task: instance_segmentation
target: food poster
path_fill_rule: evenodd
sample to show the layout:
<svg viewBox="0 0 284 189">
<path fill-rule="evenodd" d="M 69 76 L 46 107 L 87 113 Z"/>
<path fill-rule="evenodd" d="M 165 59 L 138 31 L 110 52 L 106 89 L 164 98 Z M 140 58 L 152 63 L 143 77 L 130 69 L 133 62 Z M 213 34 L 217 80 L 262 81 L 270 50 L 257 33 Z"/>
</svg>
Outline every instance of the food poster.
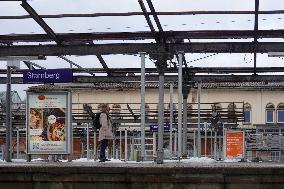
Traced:
<svg viewBox="0 0 284 189">
<path fill-rule="evenodd" d="M 226 158 L 234 158 L 238 159 L 240 158 L 244 158 L 244 132 L 242 131 L 227 131 L 226 134 Z"/>
<path fill-rule="evenodd" d="M 34 94 L 29 94 L 28 97 L 28 123 L 27 121 L 28 129 L 28 153 L 33 154 L 54 154 L 67 153 L 67 120 L 66 116 L 67 104 L 67 94 L 46 94 L 42 95 Z"/>
</svg>

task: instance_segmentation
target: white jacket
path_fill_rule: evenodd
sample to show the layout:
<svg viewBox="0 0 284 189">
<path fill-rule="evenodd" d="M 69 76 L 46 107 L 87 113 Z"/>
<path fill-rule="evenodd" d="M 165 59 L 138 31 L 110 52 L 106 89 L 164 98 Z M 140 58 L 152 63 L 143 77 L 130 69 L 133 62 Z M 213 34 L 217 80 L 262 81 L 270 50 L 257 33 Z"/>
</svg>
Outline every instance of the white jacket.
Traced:
<svg viewBox="0 0 284 189">
<path fill-rule="evenodd" d="M 99 141 L 100 141 L 104 139 L 111 139 L 113 138 L 112 127 L 111 119 L 110 117 L 108 118 L 106 113 L 101 113 L 100 116 L 100 124 L 102 125 L 99 131 Z"/>
</svg>

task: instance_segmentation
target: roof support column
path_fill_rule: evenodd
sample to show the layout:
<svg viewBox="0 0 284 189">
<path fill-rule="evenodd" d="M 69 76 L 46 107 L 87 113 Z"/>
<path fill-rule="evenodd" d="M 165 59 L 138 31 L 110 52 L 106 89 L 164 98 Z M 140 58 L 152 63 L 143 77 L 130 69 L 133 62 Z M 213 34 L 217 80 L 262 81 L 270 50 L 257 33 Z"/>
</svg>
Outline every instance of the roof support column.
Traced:
<svg viewBox="0 0 284 189">
<path fill-rule="evenodd" d="M 157 162 L 158 164 L 162 164 L 164 159 L 164 148 L 163 150 L 164 144 L 164 101 L 164 82 L 165 78 L 164 74 L 167 67 L 167 55 L 163 54 L 160 56 L 158 56 L 158 58 L 156 62 L 156 66 L 159 74 L 159 100 L 158 119 L 158 143 L 157 158 Z"/>
<path fill-rule="evenodd" d="M 182 63 L 183 59 L 182 58 L 183 52 L 178 52 L 178 66 L 179 64 L 178 73 L 178 158 L 181 159 L 182 155 L 182 97 L 183 99 L 182 94 Z"/>
<path fill-rule="evenodd" d="M 141 59 L 141 109 L 140 107 L 141 115 L 141 161 L 144 161 L 145 159 L 145 54 L 146 53 L 142 52 L 140 54 L 139 52 Z"/>
<path fill-rule="evenodd" d="M 11 69 L 13 69 L 9 66 L 7 66 L 7 75 L 6 92 L 6 126 L 5 124 L 6 130 L 6 143 L 5 154 L 5 158 L 6 162 L 11 162 L 11 153 L 12 147 L 11 149 L 12 131 L 12 124 L 11 101 Z"/>
</svg>

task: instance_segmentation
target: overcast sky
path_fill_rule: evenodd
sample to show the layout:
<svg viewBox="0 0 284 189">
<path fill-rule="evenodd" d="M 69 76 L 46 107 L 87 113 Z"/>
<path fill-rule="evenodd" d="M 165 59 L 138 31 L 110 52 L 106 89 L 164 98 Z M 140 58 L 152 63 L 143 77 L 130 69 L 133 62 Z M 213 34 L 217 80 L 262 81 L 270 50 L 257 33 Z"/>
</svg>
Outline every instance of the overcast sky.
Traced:
<svg viewBox="0 0 284 189">
<path fill-rule="evenodd" d="M 149 31 L 144 16 L 132 16 L 130 17 L 108 17 L 86 18 L 74 18 L 44 19 L 56 33 L 91 32 Z M 40 0 L 32 0 L 27 2 L 36 10 L 38 14 L 88 13 L 109 12 L 128 12 L 141 11 L 138 0 Z M 192 15 L 190 16 L 159 16 L 162 25 L 164 30 L 182 30 L 186 31 L 191 30 L 231 30 L 235 29 L 244 30 L 253 29 L 254 23 L 254 15 Z M 254 10 L 254 0 L 152 0 L 155 7 L 156 11 L 171 11 L 212 10 Z M 249 67 L 253 66 L 252 54 L 218 54 L 199 61 L 189 62 L 201 57 L 208 56 L 208 54 L 187 54 L 186 57 L 189 66 L 245 66 Z M 21 20 L 0 20 L 0 35 L 7 34 L 22 34 L 45 33 L 36 22 L 31 19 L 23 19 Z M 108 56 L 103 56 L 109 67 L 140 67 L 140 60 L 138 56 L 116 55 L 110 55 Z M 259 15 L 259 29 L 284 29 L 284 15 Z M 14 2 L 0 1 L 0 15 L 27 15 L 26 11 L 21 7 L 20 2 Z M 95 56 L 68 56 L 70 59 L 84 67 L 102 67 Z M 58 68 L 69 67 L 69 64 L 57 57 L 47 57 L 47 60 L 41 61 L 33 61 L 43 66 L 49 68 Z M 284 10 L 284 5 L 283 0 L 260 0 L 260 10 Z M 258 56 L 258 66 L 283 66 L 284 60 L 277 58 L 268 58 L 266 53 Z M 146 64 L 147 67 L 154 67 L 153 63 L 147 59 Z M 1 68 L 5 68 L 6 63 L 1 61 Z M 0 85 L 0 91 L 5 90 L 5 85 Z M 22 98 L 25 95 L 21 89 L 20 93 Z M 283 39 L 272 40 L 275 41 L 283 41 Z M 25 68 L 24 64 L 20 67 Z M 17 90 L 20 87 L 16 86 Z M 25 86 L 20 88 L 27 88 Z M 146 1 L 143 2 L 147 5 Z"/>
</svg>

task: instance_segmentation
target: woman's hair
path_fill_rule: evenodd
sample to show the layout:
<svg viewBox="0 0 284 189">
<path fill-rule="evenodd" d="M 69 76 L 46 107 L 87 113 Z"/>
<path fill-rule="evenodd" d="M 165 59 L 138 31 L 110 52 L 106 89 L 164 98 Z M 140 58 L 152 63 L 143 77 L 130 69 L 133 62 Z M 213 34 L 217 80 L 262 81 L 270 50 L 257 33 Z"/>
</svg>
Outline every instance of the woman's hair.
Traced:
<svg viewBox="0 0 284 189">
<path fill-rule="evenodd" d="M 101 104 L 100 108 L 101 112 L 105 112 L 104 113 L 108 111 L 109 109 L 109 105 L 107 104 Z"/>
</svg>

